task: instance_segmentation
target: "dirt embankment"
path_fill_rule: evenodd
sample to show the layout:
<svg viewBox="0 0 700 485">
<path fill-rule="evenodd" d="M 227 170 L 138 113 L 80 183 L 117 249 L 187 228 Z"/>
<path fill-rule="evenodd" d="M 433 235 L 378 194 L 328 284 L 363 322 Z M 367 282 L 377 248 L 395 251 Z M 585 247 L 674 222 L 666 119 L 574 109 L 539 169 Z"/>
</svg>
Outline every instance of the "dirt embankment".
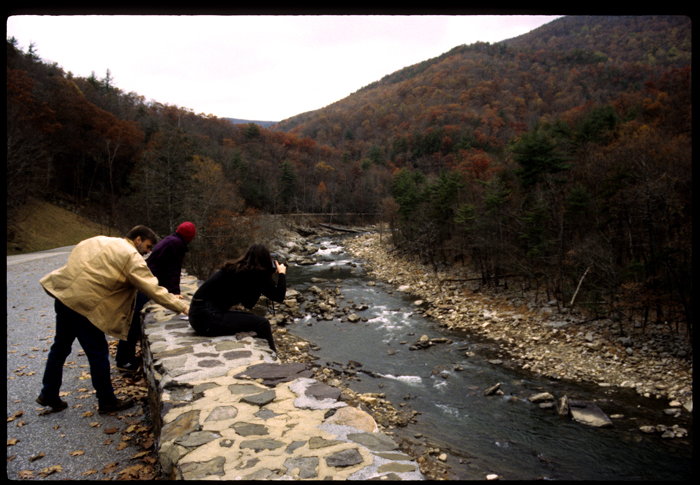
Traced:
<svg viewBox="0 0 700 485">
<path fill-rule="evenodd" d="M 109 235 L 107 227 L 91 221 L 86 218 L 59 206 L 45 201 L 32 200 L 23 210 L 14 224 L 8 224 L 6 238 L 7 255 L 21 254 L 75 245 L 85 239 L 99 235 Z M 113 231 L 111 235 L 123 236 Z"/>
</svg>

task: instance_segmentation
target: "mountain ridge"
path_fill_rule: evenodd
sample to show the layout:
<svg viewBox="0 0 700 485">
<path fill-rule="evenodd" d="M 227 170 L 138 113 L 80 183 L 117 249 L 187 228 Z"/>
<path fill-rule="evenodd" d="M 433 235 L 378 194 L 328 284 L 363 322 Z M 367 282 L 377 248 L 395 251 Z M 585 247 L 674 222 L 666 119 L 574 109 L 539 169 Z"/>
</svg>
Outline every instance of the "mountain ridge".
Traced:
<svg viewBox="0 0 700 485">
<path fill-rule="evenodd" d="M 483 105 L 502 105 L 527 102 L 534 88 L 547 103 L 545 91 L 553 89 L 543 85 L 542 75 L 551 73 L 549 78 L 557 82 L 553 93 L 570 101 L 551 108 L 553 114 L 580 106 L 590 99 L 597 100 L 585 92 L 567 96 L 566 91 L 584 86 L 584 90 L 601 81 L 583 70 L 602 67 L 612 72 L 604 76 L 640 85 L 657 71 L 675 65 L 679 67 L 690 63 L 691 49 L 690 19 L 686 16 L 564 16 L 525 34 L 492 44 L 481 42 L 456 46 L 443 54 L 400 69 L 323 108 L 298 114 L 279 122 L 273 129 L 281 131 L 289 131 L 337 146 L 347 129 L 355 132 L 365 119 L 371 121 L 377 105 L 382 105 L 384 118 L 396 112 L 398 118 L 394 124 L 388 117 L 382 136 L 400 129 L 401 122 L 409 121 L 413 129 L 416 119 L 425 115 L 425 109 L 450 109 L 458 119 L 457 112 L 472 109 L 479 113 Z M 342 134 L 329 137 L 328 130 L 314 125 L 319 118 L 326 124 L 340 123 Z M 575 82 L 579 86 L 568 86 L 570 79 L 564 78 L 563 68 L 578 70 L 577 76 L 587 79 Z M 510 78 L 516 78 L 501 100 L 498 93 Z M 618 92 L 626 86 L 605 86 L 599 91 Z M 423 131 L 429 124 L 419 122 L 419 130 Z M 424 109 L 412 110 L 417 101 Z M 364 110 L 368 116 L 357 116 Z"/>
<path fill-rule="evenodd" d="M 278 121 L 266 121 L 252 120 L 233 118 L 228 118 L 223 118 L 223 119 L 232 123 L 233 124 L 246 124 L 253 123 L 265 128 L 269 127 L 278 123 Z"/>
</svg>

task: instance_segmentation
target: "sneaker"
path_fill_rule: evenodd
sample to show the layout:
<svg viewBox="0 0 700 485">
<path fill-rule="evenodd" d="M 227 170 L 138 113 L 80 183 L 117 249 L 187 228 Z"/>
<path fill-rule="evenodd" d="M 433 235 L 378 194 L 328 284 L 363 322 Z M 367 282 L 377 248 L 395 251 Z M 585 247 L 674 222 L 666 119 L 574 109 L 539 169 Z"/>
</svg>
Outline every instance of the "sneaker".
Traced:
<svg viewBox="0 0 700 485">
<path fill-rule="evenodd" d="M 122 400 L 117 398 L 117 401 L 111 404 L 104 405 L 100 404 L 98 410 L 99 414 L 105 414 L 113 412 L 117 412 L 131 407 L 136 403 L 131 399 L 126 399 Z"/>
<path fill-rule="evenodd" d="M 133 362 L 128 362 L 124 364 L 121 364 L 117 363 L 116 368 L 121 372 L 130 374 L 135 373 L 140 369 L 140 363 L 137 361 L 131 361 Z"/>
<path fill-rule="evenodd" d="M 40 394 L 35 401 L 42 406 L 46 406 L 50 407 L 55 411 L 59 411 L 67 408 L 68 404 L 64 401 L 57 397 L 53 399 L 49 399 Z"/>
</svg>

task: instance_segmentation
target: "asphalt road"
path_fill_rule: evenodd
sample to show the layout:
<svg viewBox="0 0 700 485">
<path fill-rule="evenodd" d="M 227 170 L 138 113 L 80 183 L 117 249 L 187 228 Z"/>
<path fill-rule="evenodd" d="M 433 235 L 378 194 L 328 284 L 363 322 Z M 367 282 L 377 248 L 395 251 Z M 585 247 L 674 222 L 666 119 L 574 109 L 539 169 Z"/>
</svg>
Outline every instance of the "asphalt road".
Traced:
<svg viewBox="0 0 700 485">
<path fill-rule="evenodd" d="M 141 375 L 124 379 L 114 367 L 115 339 L 108 337 L 112 354 L 112 382 L 118 397 L 135 397 L 140 399 L 134 407 L 111 415 L 100 415 L 97 411 L 97 403 L 89 374 L 88 362 L 77 339 L 64 367 L 61 394 L 69 408 L 59 412 L 48 412 L 34 401 L 39 394 L 47 356 L 55 331 L 54 300 L 45 293 L 39 283 L 41 277 L 66 263 L 71 247 L 23 255 L 7 256 L 7 475 L 9 479 L 84 480 L 131 478 L 149 479 L 154 475 L 152 437 L 145 398 L 146 384 Z"/>
</svg>

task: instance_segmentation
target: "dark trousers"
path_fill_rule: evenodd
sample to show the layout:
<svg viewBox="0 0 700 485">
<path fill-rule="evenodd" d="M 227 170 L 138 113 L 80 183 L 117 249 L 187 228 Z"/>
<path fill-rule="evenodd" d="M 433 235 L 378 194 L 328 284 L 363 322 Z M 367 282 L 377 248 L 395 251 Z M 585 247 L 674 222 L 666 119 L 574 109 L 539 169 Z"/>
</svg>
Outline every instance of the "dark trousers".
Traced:
<svg viewBox="0 0 700 485">
<path fill-rule="evenodd" d="M 254 331 L 259 338 L 267 340 L 272 351 L 276 352 L 276 348 L 273 337 L 271 326 L 269 320 L 261 316 L 246 312 L 230 310 L 223 312 L 217 309 L 209 303 L 203 302 L 193 301 L 189 311 L 189 320 L 191 325 L 196 332 L 205 336 L 212 336 L 235 335 L 236 333 Z"/>
<path fill-rule="evenodd" d="M 85 317 L 72 310 L 59 301 L 55 299 L 56 325 L 56 331 L 53 343 L 48 354 L 45 371 L 42 382 L 43 386 L 41 393 L 47 399 L 58 399 L 62 380 L 63 366 L 71 350 L 73 342 L 77 338 L 88 359 L 93 386 L 100 406 L 112 404 L 117 401 L 111 382 L 108 346 L 105 334 L 95 326 Z"/>
<path fill-rule="evenodd" d="M 150 300 L 148 297 L 140 292 L 137 292 L 134 314 L 132 320 L 128 336 L 126 341 L 120 340 L 117 347 L 116 360 L 118 366 L 126 364 L 135 360 L 135 351 L 137 342 L 140 340 L 142 334 L 141 317 L 141 312 L 146 303 Z"/>
</svg>

